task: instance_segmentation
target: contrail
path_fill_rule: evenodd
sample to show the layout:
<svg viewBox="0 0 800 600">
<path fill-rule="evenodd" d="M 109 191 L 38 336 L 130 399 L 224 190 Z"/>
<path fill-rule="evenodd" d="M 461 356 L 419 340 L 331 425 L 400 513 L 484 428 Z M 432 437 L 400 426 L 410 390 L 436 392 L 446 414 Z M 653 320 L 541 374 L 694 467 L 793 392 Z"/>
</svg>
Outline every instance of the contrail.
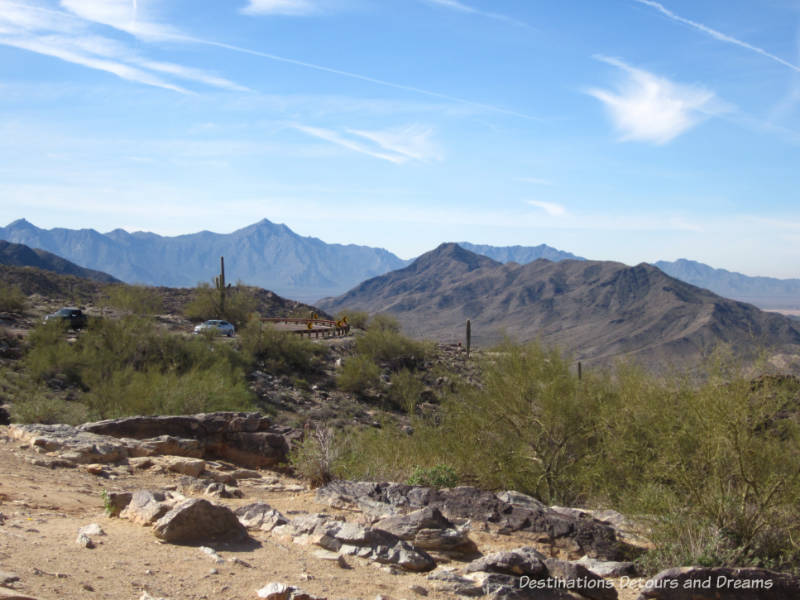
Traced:
<svg viewBox="0 0 800 600">
<path fill-rule="evenodd" d="M 500 107 L 481 103 L 420 88 L 391 82 L 351 72 L 259 51 L 224 43 L 185 36 L 177 35 L 169 37 L 174 39 L 226 49 L 232 51 L 256 56 L 319 71 L 368 82 L 374 84 L 415 93 L 446 100 L 495 112 L 535 121 L 540 121 L 544 119 Z"/>
<path fill-rule="evenodd" d="M 703 32 L 720 41 L 739 46 L 768 58 L 799 73 L 800 67 L 763 49 L 718 31 L 700 23 L 681 16 L 671 11 L 658 2 L 651 0 L 633 0 L 637 2 L 654 8 L 667 17 L 673 20 L 690 26 Z"/>
</svg>

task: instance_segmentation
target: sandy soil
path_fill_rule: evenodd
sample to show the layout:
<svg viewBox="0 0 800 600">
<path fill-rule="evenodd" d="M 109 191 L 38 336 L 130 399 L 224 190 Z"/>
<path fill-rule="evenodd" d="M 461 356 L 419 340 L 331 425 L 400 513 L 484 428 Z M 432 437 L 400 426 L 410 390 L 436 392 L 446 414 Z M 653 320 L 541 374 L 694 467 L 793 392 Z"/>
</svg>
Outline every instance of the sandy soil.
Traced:
<svg viewBox="0 0 800 600">
<path fill-rule="evenodd" d="M 447 594 L 436 592 L 424 574 L 392 574 L 388 570 L 349 556 L 350 569 L 343 569 L 333 562 L 313 557 L 314 547 L 296 545 L 290 540 L 262 532 L 251 532 L 254 542 L 238 546 L 218 545 L 214 547 L 226 561 L 218 564 L 198 547 L 159 543 L 150 529 L 119 518 L 110 518 L 104 515 L 102 492 L 160 488 L 176 484 L 177 475 L 115 468 L 108 478 L 89 474 L 84 468 L 51 468 L 32 465 L 29 461 L 37 455 L 5 436 L 5 427 L 0 430 L 0 572 L 14 572 L 20 580 L 7 586 L 41 600 L 86 599 L 138 600 L 144 592 L 173 600 L 256 599 L 256 590 L 273 581 L 301 587 L 309 593 L 328 598 L 375 598 L 378 594 L 398 599 L 423 597 L 409 587 L 417 585 L 429 590 L 428 598 L 450 598 Z M 360 519 L 357 513 L 345 513 L 315 502 L 311 490 L 297 491 L 298 480 L 264 471 L 265 479 L 240 481 L 245 498 L 232 500 L 215 500 L 233 507 L 261 499 L 288 515 L 298 511 L 339 513 L 354 521 Z M 502 536 L 479 530 L 471 534 L 482 552 L 512 548 L 531 542 L 522 536 Z M 75 543 L 79 528 L 91 523 L 98 523 L 107 535 L 93 538 L 98 545 L 92 550 Z M 633 600 L 637 594 L 633 588 L 621 591 L 622 600 Z"/>
</svg>

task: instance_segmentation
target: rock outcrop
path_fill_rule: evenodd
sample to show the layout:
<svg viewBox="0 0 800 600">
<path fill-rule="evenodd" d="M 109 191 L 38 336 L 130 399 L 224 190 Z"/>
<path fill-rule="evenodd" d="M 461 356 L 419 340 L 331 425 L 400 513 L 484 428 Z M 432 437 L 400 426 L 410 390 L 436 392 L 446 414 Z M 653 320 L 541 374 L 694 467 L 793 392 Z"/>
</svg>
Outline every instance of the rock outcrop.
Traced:
<svg viewBox="0 0 800 600">
<path fill-rule="evenodd" d="M 451 570 L 442 570 L 429 576 L 437 591 L 454 593 L 458 595 L 475 597 L 488 595 L 504 599 L 531 598 L 549 600 L 617 600 L 617 592 L 612 583 L 590 572 L 577 563 L 547 558 L 533 547 L 521 547 L 516 549 L 488 554 L 468 564 L 464 569 L 465 576 Z"/>
<path fill-rule="evenodd" d="M 468 519 L 494 524 L 502 533 L 527 532 L 539 534 L 542 542 L 550 544 L 577 558 L 584 555 L 603 560 L 624 560 L 640 554 L 644 549 L 619 538 L 614 527 L 587 514 L 571 515 L 560 513 L 547 507 L 530 497 L 520 501 L 521 494 L 516 494 L 514 503 L 502 499 L 493 493 L 466 486 L 440 490 L 394 483 L 335 481 L 318 490 L 317 499 L 338 507 L 357 507 L 376 518 L 384 518 L 428 507 L 438 509 L 447 519 Z"/>
<path fill-rule="evenodd" d="M 288 524 L 290 522 L 281 513 L 266 503 L 258 502 L 236 508 L 235 513 L 240 523 L 248 529 L 266 531 L 270 531 L 279 526 Z"/>
<path fill-rule="evenodd" d="M 291 536 L 296 543 L 315 544 L 330 552 L 334 558 L 338 556 L 350 555 L 385 564 L 396 565 L 408 571 L 429 571 L 436 567 L 434 559 L 422 549 L 417 548 L 393 534 L 380 529 L 362 526 L 355 523 L 334 519 L 323 513 L 296 517 L 288 524 L 272 530 L 279 535 L 283 534 Z"/>
<path fill-rule="evenodd" d="M 59 459 L 78 464 L 115 463 L 131 458 L 168 455 L 199 459 L 223 459 L 248 468 L 274 467 L 286 461 L 291 441 L 297 433 L 290 428 L 272 426 L 269 419 L 257 413 L 220 412 L 185 416 L 142 416 L 96 422 L 74 427 L 68 425 L 12 424 L 8 430 L 11 437 L 25 442 Z M 197 476 L 199 464 L 182 461 L 180 472 Z"/>
<path fill-rule="evenodd" d="M 375 523 L 374 527 L 391 533 L 403 540 L 409 541 L 416 547 L 429 551 L 440 552 L 448 555 L 464 557 L 474 555 L 477 551 L 475 544 L 468 536 L 469 528 L 467 524 L 457 526 L 449 520 L 444 517 L 439 509 L 434 507 L 426 507 L 406 514 L 387 517 Z"/>
</svg>

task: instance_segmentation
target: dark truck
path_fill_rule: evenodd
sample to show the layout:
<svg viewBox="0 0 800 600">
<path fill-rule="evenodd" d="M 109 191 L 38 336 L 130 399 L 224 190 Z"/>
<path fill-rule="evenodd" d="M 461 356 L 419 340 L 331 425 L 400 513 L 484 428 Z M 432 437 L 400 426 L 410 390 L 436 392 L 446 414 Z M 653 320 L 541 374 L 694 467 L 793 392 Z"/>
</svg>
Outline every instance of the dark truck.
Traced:
<svg viewBox="0 0 800 600">
<path fill-rule="evenodd" d="M 57 322 L 67 325 L 72 329 L 78 330 L 87 326 L 88 319 L 85 313 L 78 308 L 66 307 L 60 309 L 54 313 L 46 316 L 45 321 L 46 323 Z"/>
</svg>

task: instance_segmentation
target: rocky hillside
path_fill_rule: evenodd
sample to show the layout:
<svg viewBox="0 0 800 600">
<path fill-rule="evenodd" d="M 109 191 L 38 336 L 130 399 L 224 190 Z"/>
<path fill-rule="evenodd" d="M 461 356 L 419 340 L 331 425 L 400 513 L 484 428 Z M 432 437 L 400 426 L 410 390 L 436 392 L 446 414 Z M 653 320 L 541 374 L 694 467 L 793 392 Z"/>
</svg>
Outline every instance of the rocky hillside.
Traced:
<svg viewBox="0 0 800 600">
<path fill-rule="evenodd" d="M 29 311 L 38 316 L 60 306 L 73 304 L 86 305 L 98 312 L 108 304 L 107 294 L 110 287 L 121 284 L 107 283 L 70 275 L 63 275 L 33 267 L 8 266 L 0 264 L 0 277 L 4 283 L 19 288 L 24 295 L 31 297 Z M 279 317 L 297 313 L 309 314 L 313 312 L 320 312 L 317 308 L 297 301 L 281 297 L 269 290 L 244 286 L 255 298 L 255 307 L 263 317 Z M 164 311 L 168 313 L 181 313 L 196 295 L 196 289 L 186 288 L 152 287 L 146 289 L 161 301 Z"/>
<path fill-rule="evenodd" d="M 622 356 L 634 356 L 647 362 L 690 362 L 720 343 L 727 343 L 739 351 L 767 346 L 795 355 L 800 353 L 800 328 L 796 322 L 776 314 L 765 313 L 750 305 L 733 301 L 673 278 L 647 263 L 632 267 L 612 262 L 563 260 L 557 263 L 541 259 L 525 265 L 500 263 L 468 251 L 455 244 L 444 244 L 403 269 L 366 281 L 340 297 L 321 300 L 320 307 L 333 312 L 344 308 L 391 313 L 399 319 L 407 333 L 417 336 L 452 341 L 462 340 L 466 318 L 472 321 L 473 339 L 482 345 L 500 341 L 505 334 L 520 340 L 540 339 L 572 352 L 578 359 L 600 361 Z"/>
<path fill-rule="evenodd" d="M 228 234 L 221 234 L 205 231 L 193 234 L 169 237 L 143 232 L 128 233 L 120 228 L 104 234 L 91 229 L 73 230 L 59 228 L 43 230 L 22 219 L 0 228 L 0 239 L 43 249 L 90 268 L 102 270 L 126 282 L 175 287 L 192 287 L 201 281 L 208 281 L 218 272 L 219 256 L 226 256 L 227 279 L 273 290 L 280 295 L 311 302 L 323 296 L 340 293 L 365 279 L 404 266 L 405 262 L 386 250 L 354 245 L 328 244 L 317 238 L 300 236 L 287 227 L 264 220 Z"/>
<path fill-rule="evenodd" d="M 85 268 L 39 248 L 31 248 L 23 244 L 18 244 L 0 240 L 0 265 L 23 267 L 32 267 L 64 275 L 70 275 L 105 283 L 119 282 L 119 280 L 106 273 Z"/>
</svg>

